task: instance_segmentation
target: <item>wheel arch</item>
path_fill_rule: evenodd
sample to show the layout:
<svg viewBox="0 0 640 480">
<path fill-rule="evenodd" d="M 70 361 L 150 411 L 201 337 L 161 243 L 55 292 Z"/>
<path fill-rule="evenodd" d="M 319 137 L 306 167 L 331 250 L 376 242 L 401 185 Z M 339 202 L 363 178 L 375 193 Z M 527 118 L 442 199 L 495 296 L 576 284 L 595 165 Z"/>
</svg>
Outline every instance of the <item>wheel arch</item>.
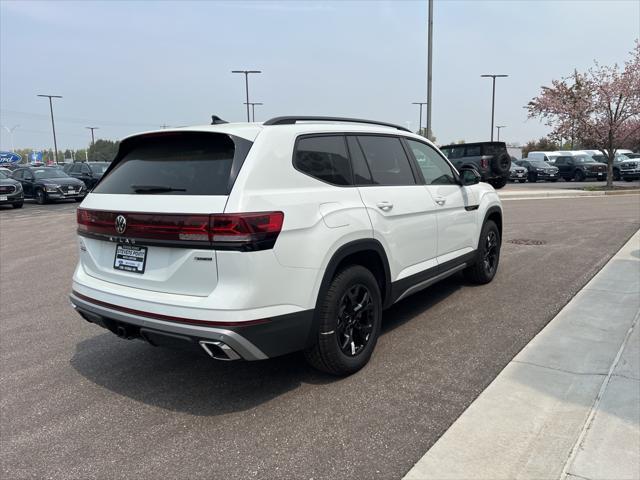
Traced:
<svg viewBox="0 0 640 480">
<path fill-rule="evenodd" d="M 495 205 L 488 208 L 483 219 L 482 226 L 489 220 L 493 221 L 497 225 L 500 236 L 501 241 L 502 240 L 503 224 L 502 210 L 499 206 L 495 206 Z"/>
</svg>

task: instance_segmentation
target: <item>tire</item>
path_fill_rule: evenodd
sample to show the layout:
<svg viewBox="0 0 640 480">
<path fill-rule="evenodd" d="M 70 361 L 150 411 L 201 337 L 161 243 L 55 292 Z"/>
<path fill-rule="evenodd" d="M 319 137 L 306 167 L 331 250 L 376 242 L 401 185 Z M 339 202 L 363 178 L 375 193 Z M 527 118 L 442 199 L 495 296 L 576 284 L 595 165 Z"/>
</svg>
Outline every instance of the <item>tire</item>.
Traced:
<svg viewBox="0 0 640 480">
<path fill-rule="evenodd" d="M 531 183 L 536 183 L 537 181 L 537 174 L 535 173 L 529 173 L 528 176 L 528 181 Z"/>
<path fill-rule="evenodd" d="M 506 153 L 499 155 L 492 158 L 490 163 L 491 165 L 491 174 L 495 176 L 502 176 L 508 173 L 511 165 L 511 157 Z"/>
<path fill-rule="evenodd" d="M 489 182 L 494 188 L 495 189 L 500 189 L 504 187 L 507 183 L 508 179 L 505 177 L 501 177 L 503 178 L 489 180 Z"/>
<path fill-rule="evenodd" d="M 22 201 L 20 202 L 11 204 L 14 209 L 19 209 L 23 207 L 24 202 Z"/>
<path fill-rule="evenodd" d="M 556 178 L 548 180 L 551 182 L 556 182 L 559 180 Z"/>
<path fill-rule="evenodd" d="M 47 204 L 48 200 L 45 192 L 41 189 L 37 189 L 35 193 L 35 197 L 37 204 L 42 205 Z"/>
<path fill-rule="evenodd" d="M 633 181 L 633 178 L 627 177 L 623 177 L 624 179 L 624 181 L 629 182 Z"/>
<path fill-rule="evenodd" d="M 524 183 L 527 181 L 524 179 L 520 180 L 517 181 L 520 183 Z"/>
<path fill-rule="evenodd" d="M 318 329 L 315 344 L 305 351 L 305 357 L 310 364 L 317 369 L 333 375 L 343 376 L 355 373 L 367 364 L 375 347 L 380 332 L 382 313 L 382 302 L 378 282 L 369 270 L 359 265 L 351 265 L 337 273 L 331 282 L 323 298 L 319 299 L 316 315 L 318 315 Z M 364 308 L 354 309 L 368 301 Z M 354 308 L 354 302 L 360 302 Z"/>
<path fill-rule="evenodd" d="M 580 170 L 576 170 L 574 173 L 574 177 L 573 177 L 576 182 L 581 182 L 585 181 L 585 177 L 584 173 Z"/>
<path fill-rule="evenodd" d="M 614 168 L 613 171 L 613 180 L 618 181 L 622 180 L 621 179 L 620 170 L 616 168 Z"/>
<path fill-rule="evenodd" d="M 501 244 L 500 233 L 496 225 L 493 221 L 489 220 L 483 226 L 480 237 L 477 252 L 477 259 L 475 263 L 464 270 L 464 274 L 467 280 L 476 284 L 485 284 L 492 281 L 498 269 Z"/>
<path fill-rule="evenodd" d="M 83 198 L 75 198 L 75 200 L 74 198 L 75 202 L 79 203 L 83 201 L 85 199 Z"/>
</svg>

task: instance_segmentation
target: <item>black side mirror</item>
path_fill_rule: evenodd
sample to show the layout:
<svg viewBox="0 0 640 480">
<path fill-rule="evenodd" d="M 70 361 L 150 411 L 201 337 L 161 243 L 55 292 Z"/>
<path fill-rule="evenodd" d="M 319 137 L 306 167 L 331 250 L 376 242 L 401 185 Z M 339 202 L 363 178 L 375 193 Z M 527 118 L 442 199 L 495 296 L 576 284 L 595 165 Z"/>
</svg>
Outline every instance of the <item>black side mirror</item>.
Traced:
<svg viewBox="0 0 640 480">
<path fill-rule="evenodd" d="M 479 173 L 475 169 L 471 168 L 463 168 L 459 170 L 460 178 L 460 182 L 461 186 L 468 186 L 477 184 L 481 181 L 481 177 Z"/>
</svg>

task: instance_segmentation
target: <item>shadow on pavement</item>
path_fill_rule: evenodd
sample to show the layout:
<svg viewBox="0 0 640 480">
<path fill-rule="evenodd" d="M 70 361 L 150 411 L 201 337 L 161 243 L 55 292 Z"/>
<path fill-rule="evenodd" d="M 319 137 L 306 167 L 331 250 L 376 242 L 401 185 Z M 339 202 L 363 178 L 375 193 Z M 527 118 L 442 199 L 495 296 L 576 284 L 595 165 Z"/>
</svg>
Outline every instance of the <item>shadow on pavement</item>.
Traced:
<svg viewBox="0 0 640 480">
<path fill-rule="evenodd" d="M 154 347 L 138 340 L 124 341 L 109 333 L 104 333 L 82 341 L 76 345 L 76 351 L 70 361 L 71 366 L 79 373 L 92 382 L 113 392 L 147 404 L 170 410 L 205 416 L 223 415 L 229 413 L 248 410 L 297 388 L 302 384 L 314 384 L 321 385 L 339 381 L 343 379 L 318 372 L 307 364 L 301 352 L 263 361 L 251 362 L 219 362 L 194 353 Z M 386 311 L 383 318 L 382 335 L 390 332 L 423 313 L 462 287 L 461 277 L 455 276 L 450 280 L 444 281 L 410 297 Z"/>
</svg>

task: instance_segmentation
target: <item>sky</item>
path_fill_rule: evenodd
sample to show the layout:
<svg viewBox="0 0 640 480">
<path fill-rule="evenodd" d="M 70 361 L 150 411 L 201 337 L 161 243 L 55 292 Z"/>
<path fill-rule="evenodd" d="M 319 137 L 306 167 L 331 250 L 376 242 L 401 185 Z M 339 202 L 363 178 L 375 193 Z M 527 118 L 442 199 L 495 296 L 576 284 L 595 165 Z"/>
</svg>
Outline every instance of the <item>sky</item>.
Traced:
<svg viewBox="0 0 640 480">
<path fill-rule="evenodd" d="M 95 137 L 117 140 L 133 133 L 162 127 L 207 124 L 212 113 L 228 121 L 246 121 L 244 76 L 230 73 L 234 69 L 258 69 L 264 73 L 250 77 L 250 101 L 265 103 L 256 107 L 256 122 L 280 115 L 328 115 L 377 119 L 418 129 L 419 113 L 413 102 L 426 101 L 427 78 L 427 1 L 201 1 L 195 2 L 147 1 L 81 2 L 0 0 L 0 125 L 10 128 L 19 124 L 12 135 L 15 148 L 53 148 L 48 100 L 35 95 L 51 94 L 64 96 L 53 103 L 59 149 L 87 147 L 91 139 L 87 126 L 99 127 Z M 491 126 L 491 80 L 479 77 L 490 72 L 510 75 L 496 84 L 495 124 L 504 126 L 500 140 L 520 144 L 544 136 L 549 130 L 536 119 L 528 120 L 524 107 L 545 85 L 574 71 L 588 69 L 595 60 L 603 64 L 624 63 L 640 34 L 640 0 L 434 0 L 432 128 L 439 144 L 460 140 L 489 141 Z M 0 148 L 10 150 L 12 138 L 3 128 L 0 132 Z"/>
</svg>

